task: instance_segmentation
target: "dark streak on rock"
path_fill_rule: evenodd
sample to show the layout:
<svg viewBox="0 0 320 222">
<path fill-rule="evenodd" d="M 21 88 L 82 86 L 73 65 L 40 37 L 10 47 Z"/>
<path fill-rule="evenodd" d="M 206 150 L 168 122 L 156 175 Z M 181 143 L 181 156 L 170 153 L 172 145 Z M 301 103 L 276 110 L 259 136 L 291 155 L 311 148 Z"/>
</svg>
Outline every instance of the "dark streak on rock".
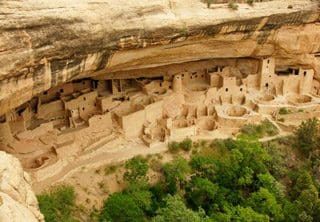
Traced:
<svg viewBox="0 0 320 222">
<path fill-rule="evenodd" d="M 51 82 L 51 86 L 54 86 L 58 84 L 59 83 L 59 79 L 62 75 L 62 71 L 66 65 L 66 60 L 55 60 L 51 61 L 51 73 L 52 77 Z"/>
<path fill-rule="evenodd" d="M 97 69 L 94 71 L 98 71 L 104 69 L 108 61 L 111 54 L 110 51 L 106 51 L 102 54 L 98 67 L 97 65 Z"/>
<path fill-rule="evenodd" d="M 69 79 L 73 79 L 75 77 L 80 74 L 81 69 L 80 65 L 82 61 L 84 58 L 77 57 L 72 60 L 73 61 L 68 61 L 67 69 L 70 71 L 70 76 L 68 76 Z"/>
<path fill-rule="evenodd" d="M 43 79 L 44 81 L 45 66 L 44 64 L 41 64 L 33 68 L 33 76 L 32 74 L 33 82 L 33 92 L 36 92 L 38 88 L 44 85 L 44 83 Z"/>
</svg>

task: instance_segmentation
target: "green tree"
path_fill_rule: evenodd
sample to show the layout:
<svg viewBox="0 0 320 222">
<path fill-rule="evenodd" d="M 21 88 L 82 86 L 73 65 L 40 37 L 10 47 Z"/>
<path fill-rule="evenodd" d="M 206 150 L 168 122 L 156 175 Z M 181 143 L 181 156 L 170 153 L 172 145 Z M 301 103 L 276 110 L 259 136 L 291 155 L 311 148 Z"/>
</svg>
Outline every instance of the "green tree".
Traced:
<svg viewBox="0 0 320 222">
<path fill-rule="evenodd" d="M 243 222 L 267 222 L 269 221 L 269 217 L 267 215 L 261 214 L 255 211 L 250 207 L 246 207 L 236 206 L 232 217 L 232 221 Z"/>
<path fill-rule="evenodd" d="M 267 173 L 263 174 L 259 174 L 257 175 L 258 179 L 258 183 L 257 184 L 259 188 L 261 187 L 265 188 L 275 196 L 276 198 L 281 200 L 286 195 L 284 194 L 285 190 L 284 186 L 275 179 L 271 174 Z"/>
<path fill-rule="evenodd" d="M 157 210 L 157 216 L 153 218 L 152 222 L 200 222 L 201 220 L 201 214 L 197 212 L 191 211 L 193 210 L 188 209 L 182 200 L 179 196 L 171 196 L 169 195 L 166 199 L 166 204 L 164 207 Z"/>
<path fill-rule="evenodd" d="M 207 178 L 211 180 L 213 180 L 213 179 L 218 168 L 217 167 L 218 162 L 219 162 L 215 157 L 209 156 L 200 155 L 196 155 L 191 158 L 190 165 L 192 169 L 195 173 L 201 177 Z"/>
<path fill-rule="evenodd" d="M 264 149 L 265 148 L 269 156 L 271 157 L 269 161 L 266 163 L 269 171 L 276 179 L 278 179 L 286 175 L 288 170 L 287 167 L 286 159 L 286 154 L 283 150 L 283 147 L 287 147 L 291 145 L 289 144 L 280 144 L 282 143 L 284 139 L 280 140 L 272 141 L 270 141 L 265 144 L 264 145 Z"/>
<path fill-rule="evenodd" d="M 187 187 L 186 190 L 186 198 L 191 205 L 195 209 L 199 209 L 197 208 L 201 207 L 207 211 L 209 210 L 213 203 L 216 195 L 219 189 L 218 185 L 213 183 L 209 180 L 206 178 L 195 177 L 189 182 Z"/>
<path fill-rule="evenodd" d="M 187 176 L 190 171 L 190 167 L 188 163 L 184 158 L 178 157 L 171 162 L 166 164 L 163 166 L 163 170 L 165 178 L 166 185 L 169 193 L 173 194 L 178 190 L 182 188 L 185 183 L 187 179 Z"/>
<path fill-rule="evenodd" d="M 146 159 L 140 156 L 137 156 L 127 161 L 125 165 L 126 171 L 124 174 L 124 179 L 130 183 L 144 182 L 148 180 L 147 179 L 146 175 L 148 171 L 149 165 L 148 167 L 148 163 Z"/>
<path fill-rule="evenodd" d="M 256 211 L 262 214 L 268 215 L 273 221 L 280 221 L 284 219 L 282 211 L 282 207 L 277 201 L 274 195 L 264 188 L 260 188 L 257 192 L 254 192 L 251 196 L 248 201 L 249 206 L 253 208 Z"/>
<path fill-rule="evenodd" d="M 138 222 L 145 221 L 145 215 L 143 209 L 144 207 L 148 207 L 149 201 L 144 199 L 146 198 L 145 193 L 135 193 L 133 196 L 128 193 L 114 193 L 107 199 L 102 210 L 100 217 L 101 222 L 113 221 L 120 222 Z"/>
<path fill-rule="evenodd" d="M 310 174 L 307 170 L 301 170 L 293 174 L 293 187 L 290 193 L 290 197 L 291 196 L 293 200 L 298 198 L 298 197 L 302 191 L 308 189 L 314 185 L 312 178 Z"/>
<path fill-rule="evenodd" d="M 213 221 L 220 222 L 231 222 L 235 221 L 240 222 L 269 222 L 269 216 L 267 215 L 262 214 L 255 211 L 250 207 L 243 207 L 238 205 L 238 206 L 226 208 L 224 213 L 217 213 L 212 216 Z"/>
<path fill-rule="evenodd" d="M 319 156 L 320 146 L 320 137 L 319 122 L 318 120 L 314 118 L 315 119 L 310 119 L 305 122 L 302 122 L 302 123 L 295 132 L 295 141 L 293 145 L 296 149 L 297 148 L 304 157 L 311 159 Z"/>
<path fill-rule="evenodd" d="M 68 222 L 77 221 L 72 215 L 74 211 L 75 205 L 75 195 L 74 188 L 70 186 L 66 185 L 62 185 L 60 186 L 54 187 L 48 192 L 37 196 L 41 213 L 44 215 L 46 222 Z"/>
<path fill-rule="evenodd" d="M 227 159 L 220 160 L 218 170 L 216 176 L 216 180 L 219 185 L 229 188 L 233 190 L 238 190 L 242 188 L 249 189 L 253 186 L 254 179 L 257 174 L 269 172 L 266 164 L 270 158 L 265 149 L 263 149 L 258 141 L 254 140 L 240 139 L 235 140 L 235 145 L 232 149 Z"/>
</svg>

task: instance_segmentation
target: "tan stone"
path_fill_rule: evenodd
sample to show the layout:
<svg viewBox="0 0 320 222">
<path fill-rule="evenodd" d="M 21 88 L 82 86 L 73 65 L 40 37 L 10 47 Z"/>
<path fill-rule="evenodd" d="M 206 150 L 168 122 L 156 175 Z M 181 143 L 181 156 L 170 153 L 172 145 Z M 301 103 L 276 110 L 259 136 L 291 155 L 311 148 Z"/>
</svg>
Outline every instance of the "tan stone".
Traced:
<svg viewBox="0 0 320 222">
<path fill-rule="evenodd" d="M 0 197 L 1 201 L 0 208 L 0 221 L 6 222 L 7 221 L 17 222 L 24 221 L 29 222 L 44 221 L 43 217 L 39 210 L 37 200 L 33 192 L 29 183 L 31 182 L 29 177 L 23 170 L 18 160 L 10 155 L 0 151 Z"/>
</svg>

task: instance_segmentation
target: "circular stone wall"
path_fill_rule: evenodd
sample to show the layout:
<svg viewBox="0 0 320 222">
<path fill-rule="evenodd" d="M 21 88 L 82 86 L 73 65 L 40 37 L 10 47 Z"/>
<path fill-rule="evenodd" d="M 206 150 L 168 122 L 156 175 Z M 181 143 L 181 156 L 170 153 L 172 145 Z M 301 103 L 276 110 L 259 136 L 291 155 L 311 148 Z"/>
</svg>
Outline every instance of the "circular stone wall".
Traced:
<svg viewBox="0 0 320 222">
<path fill-rule="evenodd" d="M 271 101 L 275 99 L 275 96 L 268 94 L 266 94 L 262 96 L 258 99 L 261 101 L 263 101 L 267 102 Z"/>
<path fill-rule="evenodd" d="M 311 102 L 312 101 L 312 97 L 307 95 L 291 95 L 293 96 L 289 96 L 288 99 L 289 102 L 302 104 Z"/>
<path fill-rule="evenodd" d="M 241 117 L 247 114 L 248 112 L 246 108 L 239 106 L 232 106 L 228 108 L 227 108 L 225 113 L 229 116 L 234 117 Z"/>
<path fill-rule="evenodd" d="M 191 91 L 198 92 L 206 91 L 209 87 L 210 86 L 202 85 L 192 85 L 187 88 L 191 90 Z"/>
<path fill-rule="evenodd" d="M 200 129 L 205 130 L 211 131 L 214 130 L 214 129 L 216 125 L 215 121 L 211 119 L 203 118 L 205 119 L 201 119 L 199 120 L 197 125 Z"/>
</svg>

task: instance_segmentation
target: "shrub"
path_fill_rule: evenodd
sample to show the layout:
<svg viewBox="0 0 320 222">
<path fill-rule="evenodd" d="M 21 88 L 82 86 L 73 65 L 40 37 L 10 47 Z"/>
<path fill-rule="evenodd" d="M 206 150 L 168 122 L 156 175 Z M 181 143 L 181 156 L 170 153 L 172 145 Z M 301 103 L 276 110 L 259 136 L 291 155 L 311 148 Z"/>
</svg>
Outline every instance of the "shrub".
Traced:
<svg viewBox="0 0 320 222">
<path fill-rule="evenodd" d="M 178 157 L 178 158 L 169 163 L 165 164 L 163 167 L 164 174 L 166 182 L 166 183 L 169 193 L 173 194 L 174 193 L 181 188 L 186 181 L 187 179 L 187 175 L 190 171 L 190 168 L 188 162 L 184 159 L 180 157 Z"/>
<path fill-rule="evenodd" d="M 283 213 L 281 207 L 281 206 L 277 201 L 274 195 L 268 190 L 264 188 L 260 188 L 258 191 L 252 194 L 248 201 L 249 206 L 257 212 L 271 216 L 271 221 L 280 221 L 284 219 L 283 217 Z"/>
<path fill-rule="evenodd" d="M 192 144 L 193 144 L 191 139 L 189 138 L 184 139 L 180 144 L 180 147 L 185 151 L 190 151 L 192 148 Z"/>
<path fill-rule="evenodd" d="M 214 202 L 215 197 L 218 192 L 219 186 L 216 184 L 212 183 L 209 179 L 205 178 L 198 177 L 194 177 L 190 182 L 187 187 L 186 190 L 186 198 L 190 204 L 194 209 L 199 209 L 197 208 L 201 207 L 208 212 Z"/>
<path fill-rule="evenodd" d="M 162 164 L 160 160 L 156 159 L 152 159 L 150 162 L 150 167 L 153 171 L 158 172 L 160 172 L 162 168 Z"/>
<path fill-rule="evenodd" d="M 205 221 L 201 219 L 201 215 L 197 212 L 188 209 L 182 199 L 178 196 L 172 196 L 168 195 L 166 199 L 166 205 L 162 208 L 160 208 L 157 212 L 157 216 L 153 218 L 152 222 L 164 222 L 175 221 L 192 222 L 196 222 Z"/>
<path fill-rule="evenodd" d="M 77 221 L 72 214 L 74 210 L 75 206 L 75 196 L 74 187 L 66 185 L 62 185 L 58 186 L 52 188 L 49 192 L 37 196 L 41 213 L 44 215 L 46 222 L 70 221 Z"/>
<path fill-rule="evenodd" d="M 139 182 L 147 180 L 146 175 L 149 167 L 148 164 L 147 160 L 140 156 L 137 156 L 127 161 L 125 164 L 126 171 L 124 175 L 124 178 L 127 182 L 132 183 Z"/>
<path fill-rule="evenodd" d="M 267 163 L 270 173 L 278 179 L 279 178 L 283 177 L 287 172 L 287 170 L 285 158 L 287 156 L 285 152 L 284 152 L 280 141 L 285 139 L 279 139 L 275 141 L 270 141 L 265 144 L 264 147 L 270 156 L 272 157 L 268 163 Z M 289 145 L 284 145 L 287 146 Z"/>
<path fill-rule="evenodd" d="M 173 141 L 168 144 L 169 152 L 172 153 L 177 153 L 179 151 L 180 145 L 178 142 L 174 141 Z"/>
<path fill-rule="evenodd" d="M 269 136 L 273 136 L 278 134 L 279 132 L 278 128 L 272 123 L 268 120 L 267 119 L 263 121 L 262 121 L 261 125 L 264 133 L 268 135 Z"/>
<path fill-rule="evenodd" d="M 233 2 L 231 2 L 228 4 L 228 8 L 229 8 L 233 10 L 238 10 L 238 8 L 239 6 Z"/>
<path fill-rule="evenodd" d="M 104 170 L 105 177 L 106 176 L 110 174 L 115 173 L 115 171 L 116 171 L 118 167 L 116 165 L 112 165 L 110 166 L 106 166 Z"/>
<path fill-rule="evenodd" d="M 283 107 L 281 108 L 280 108 L 278 112 L 280 115 L 284 115 L 292 113 L 291 112 L 291 111 L 284 107 Z"/>
<path fill-rule="evenodd" d="M 135 222 L 144 221 L 144 213 L 142 209 L 140 209 L 138 204 L 130 195 L 122 193 L 115 193 L 109 197 L 105 203 L 100 216 L 100 221 L 115 221 L 120 222 L 131 221 Z"/>
<path fill-rule="evenodd" d="M 314 118 L 315 119 L 310 119 L 305 122 L 302 122 L 302 123 L 295 132 L 295 137 L 293 146 L 299 150 L 301 154 L 310 159 L 310 158 L 319 156 L 319 152 L 320 148 L 319 149 L 320 143 L 320 133 L 319 122 L 318 120 Z"/>
<path fill-rule="evenodd" d="M 254 0 L 247 0 L 247 4 L 250 4 L 248 5 L 253 6 L 254 2 Z"/>
<path fill-rule="evenodd" d="M 240 131 L 242 134 L 253 137 L 260 138 L 264 137 L 265 136 L 273 136 L 279 133 L 279 131 L 276 126 L 266 119 L 259 124 L 247 124 L 242 127 Z"/>
</svg>

